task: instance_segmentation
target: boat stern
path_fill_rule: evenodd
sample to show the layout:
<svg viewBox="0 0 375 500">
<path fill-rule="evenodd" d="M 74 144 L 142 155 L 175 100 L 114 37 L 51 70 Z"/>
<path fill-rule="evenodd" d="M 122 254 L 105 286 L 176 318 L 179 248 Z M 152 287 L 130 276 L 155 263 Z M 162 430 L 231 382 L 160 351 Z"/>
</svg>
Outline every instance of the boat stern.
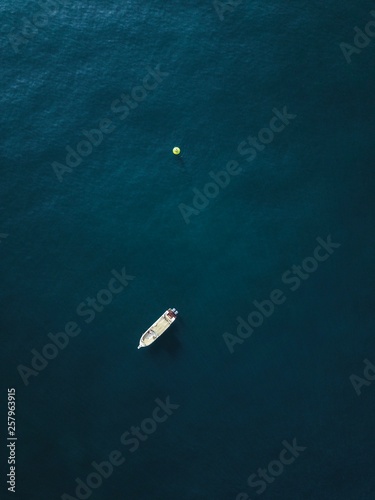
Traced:
<svg viewBox="0 0 375 500">
<path fill-rule="evenodd" d="M 174 318 L 175 320 L 178 314 L 178 311 L 174 308 L 170 308 L 169 310 L 168 308 L 167 315 L 174 320 Z"/>
</svg>

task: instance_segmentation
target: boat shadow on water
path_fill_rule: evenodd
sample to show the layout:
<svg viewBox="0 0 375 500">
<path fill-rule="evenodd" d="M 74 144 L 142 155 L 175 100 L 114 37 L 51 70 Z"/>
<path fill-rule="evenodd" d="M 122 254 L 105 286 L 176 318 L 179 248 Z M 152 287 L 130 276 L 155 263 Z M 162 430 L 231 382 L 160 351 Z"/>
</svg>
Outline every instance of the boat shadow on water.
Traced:
<svg viewBox="0 0 375 500">
<path fill-rule="evenodd" d="M 147 348 L 151 355 L 159 354 L 161 352 L 167 352 L 172 355 L 176 354 L 181 349 L 182 345 L 176 334 L 179 330 L 178 325 L 172 325 L 171 327 L 152 344 Z"/>
</svg>

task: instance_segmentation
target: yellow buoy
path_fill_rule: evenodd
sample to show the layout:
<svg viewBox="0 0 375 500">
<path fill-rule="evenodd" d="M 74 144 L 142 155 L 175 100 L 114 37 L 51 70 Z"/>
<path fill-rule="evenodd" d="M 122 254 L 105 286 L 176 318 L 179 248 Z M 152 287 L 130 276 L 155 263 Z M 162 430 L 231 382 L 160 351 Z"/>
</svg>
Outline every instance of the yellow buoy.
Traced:
<svg viewBox="0 0 375 500">
<path fill-rule="evenodd" d="M 181 152 L 179 147 L 174 147 L 173 150 L 173 154 L 177 155 L 181 154 L 179 153 Z"/>
</svg>

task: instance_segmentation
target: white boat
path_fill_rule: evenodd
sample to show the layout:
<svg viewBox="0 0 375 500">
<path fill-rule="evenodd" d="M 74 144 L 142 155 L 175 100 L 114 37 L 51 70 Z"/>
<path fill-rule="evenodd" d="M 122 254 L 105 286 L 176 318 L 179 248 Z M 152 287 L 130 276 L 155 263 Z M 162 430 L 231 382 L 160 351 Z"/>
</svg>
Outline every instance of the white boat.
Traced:
<svg viewBox="0 0 375 500">
<path fill-rule="evenodd" d="M 166 331 L 169 327 L 177 318 L 178 312 L 175 308 L 170 308 L 141 336 L 139 343 L 138 349 L 149 346 Z"/>
</svg>

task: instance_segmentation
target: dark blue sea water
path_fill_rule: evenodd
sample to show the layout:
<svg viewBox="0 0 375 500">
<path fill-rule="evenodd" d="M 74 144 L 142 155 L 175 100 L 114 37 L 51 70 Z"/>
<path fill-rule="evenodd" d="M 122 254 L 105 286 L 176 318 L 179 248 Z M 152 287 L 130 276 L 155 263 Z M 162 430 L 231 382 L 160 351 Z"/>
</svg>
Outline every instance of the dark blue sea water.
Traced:
<svg viewBox="0 0 375 500">
<path fill-rule="evenodd" d="M 1 266 L 1 417 L 2 497 L 26 500 L 80 499 L 107 500 L 369 500 L 375 499 L 374 450 L 375 374 L 364 361 L 375 364 L 373 279 L 374 275 L 375 39 L 374 2 L 273 0 L 268 2 L 154 1 L 30 2 L 1 0 L 1 96 L 0 258 Z M 9 442 L 6 416 L 7 388 L 16 389 L 16 494 L 7 491 Z M 139 336 L 170 306 L 181 312 L 175 325 L 149 349 L 137 350 Z M 100 477 L 91 463 L 108 461 L 110 456 L 123 464 L 106 468 Z M 295 440 L 303 451 L 287 454 L 288 465 L 280 463 L 280 453 Z M 64 328 L 79 335 L 58 337 L 64 348 L 44 347 Z M 262 325 L 243 327 L 237 337 L 238 316 L 245 320 L 249 319 Z M 34 353 L 44 351 L 55 359 L 32 361 Z M 126 273 L 125 287 L 114 279 L 113 270 Z M 318 243 L 330 237 L 335 246 L 327 251 Z M 154 410 L 169 398 L 174 410 Z M 255 307 L 271 296 L 280 304 L 263 303 L 263 314 Z M 180 146 L 183 158 L 172 155 L 173 146 Z M 77 490 L 77 478 L 92 487 Z M 222 187 L 213 184 L 212 176 L 220 175 Z M 357 34 L 367 26 L 371 36 Z M 219 173 L 229 167 L 236 175 Z M 276 116 L 284 111 L 284 123 Z"/>
</svg>

